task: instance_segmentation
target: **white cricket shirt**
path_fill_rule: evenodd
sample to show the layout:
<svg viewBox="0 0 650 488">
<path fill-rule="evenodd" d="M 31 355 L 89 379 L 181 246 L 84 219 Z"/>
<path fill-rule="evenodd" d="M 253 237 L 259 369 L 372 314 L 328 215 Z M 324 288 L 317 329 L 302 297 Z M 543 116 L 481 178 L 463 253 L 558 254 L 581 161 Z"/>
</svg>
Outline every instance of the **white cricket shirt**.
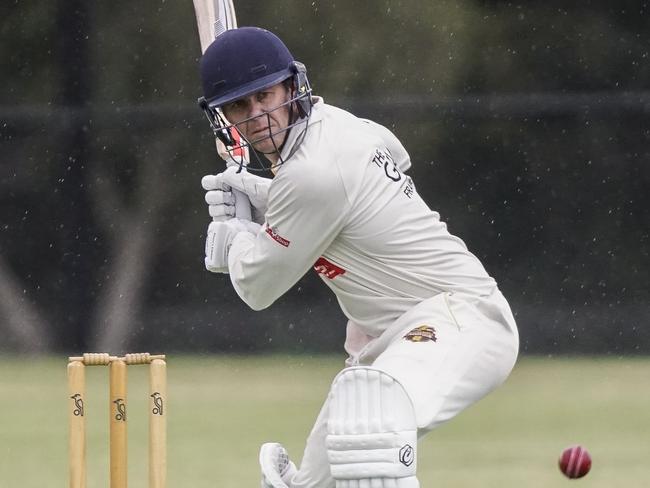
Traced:
<svg viewBox="0 0 650 488">
<path fill-rule="evenodd" d="M 231 280 L 239 296 L 252 308 L 258 310 L 269 306 L 295 284 L 310 268 L 314 268 L 336 295 L 344 314 L 367 335 L 377 337 L 399 317 L 421 301 L 443 292 L 462 292 L 479 296 L 489 295 L 497 286 L 477 258 L 469 252 L 462 241 L 449 233 L 446 226 L 419 196 L 412 180 L 401 171 L 410 168 L 410 160 L 403 146 L 388 129 L 329 105 L 316 96 L 306 135 L 294 154 L 280 167 L 271 184 L 265 223 L 260 234 L 239 233 L 233 241 L 229 254 L 229 269 Z M 288 136 L 282 154 L 284 158 L 291 152 L 304 125 L 297 125 Z"/>
</svg>

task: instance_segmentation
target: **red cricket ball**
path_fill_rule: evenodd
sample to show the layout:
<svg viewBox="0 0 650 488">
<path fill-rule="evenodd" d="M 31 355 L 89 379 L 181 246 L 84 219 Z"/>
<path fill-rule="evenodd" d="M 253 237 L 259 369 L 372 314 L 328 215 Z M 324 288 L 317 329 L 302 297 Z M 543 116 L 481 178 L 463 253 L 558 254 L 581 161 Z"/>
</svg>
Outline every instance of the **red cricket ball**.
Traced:
<svg viewBox="0 0 650 488">
<path fill-rule="evenodd" d="M 586 475 L 590 470 L 592 462 L 589 452 L 583 447 L 579 445 L 575 445 L 566 448 L 562 453 L 559 459 L 559 467 L 564 475 L 571 479 L 580 478 Z"/>
</svg>

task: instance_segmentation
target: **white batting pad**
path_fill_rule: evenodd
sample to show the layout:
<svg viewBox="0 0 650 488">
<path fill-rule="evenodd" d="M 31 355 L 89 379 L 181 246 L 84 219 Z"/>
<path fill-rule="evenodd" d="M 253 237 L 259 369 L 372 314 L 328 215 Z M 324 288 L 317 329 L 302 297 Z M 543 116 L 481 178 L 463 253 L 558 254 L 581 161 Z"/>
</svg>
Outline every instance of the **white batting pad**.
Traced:
<svg viewBox="0 0 650 488">
<path fill-rule="evenodd" d="M 399 382 L 385 372 L 370 367 L 355 367 L 345 369 L 335 378 L 330 392 L 328 428 L 326 443 L 332 476 L 336 482 L 336 488 L 419 488 L 416 472 L 417 427 L 413 405 L 407 393 Z"/>
</svg>

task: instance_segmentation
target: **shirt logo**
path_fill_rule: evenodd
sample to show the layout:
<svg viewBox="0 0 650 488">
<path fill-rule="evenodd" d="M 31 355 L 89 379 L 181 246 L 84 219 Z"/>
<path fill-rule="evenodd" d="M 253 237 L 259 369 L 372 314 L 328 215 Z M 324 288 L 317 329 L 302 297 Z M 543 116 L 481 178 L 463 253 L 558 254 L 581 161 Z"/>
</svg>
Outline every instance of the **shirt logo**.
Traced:
<svg viewBox="0 0 650 488">
<path fill-rule="evenodd" d="M 321 256 L 314 265 L 314 269 L 317 273 L 322 275 L 329 279 L 333 279 L 340 275 L 344 274 L 346 271 L 342 268 L 330 262 Z"/>
<path fill-rule="evenodd" d="M 285 247 L 287 247 L 290 245 L 290 241 L 284 238 L 278 234 L 276 229 L 271 227 L 267 225 L 265 231 L 270 237 L 280 244 Z"/>
<path fill-rule="evenodd" d="M 412 342 L 426 342 L 431 341 L 436 342 L 437 340 L 435 330 L 433 327 L 426 325 L 422 325 L 413 329 L 406 334 L 403 338 Z"/>
<path fill-rule="evenodd" d="M 391 180 L 396 182 L 401 179 L 401 174 L 389 151 L 381 149 L 376 149 L 375 153 L 373 157 L 372 161 L 377 167 L 381 168 L 383 167 L 386 176 Z"/>
</svg>

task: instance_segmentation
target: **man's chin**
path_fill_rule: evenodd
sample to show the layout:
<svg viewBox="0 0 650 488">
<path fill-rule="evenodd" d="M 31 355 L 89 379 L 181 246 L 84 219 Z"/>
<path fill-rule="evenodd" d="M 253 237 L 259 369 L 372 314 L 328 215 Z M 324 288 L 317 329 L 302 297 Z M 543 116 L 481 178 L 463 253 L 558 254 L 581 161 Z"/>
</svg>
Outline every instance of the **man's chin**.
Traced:
<svg viewBox="0 0 650 488">
<path fill-rule="evenodd" d="M 255 151 L 261 154 L 268 154 L 277 152 L 276 149 L 272 143 L 264 142 L 262 143 L 257 143 L 253 144 L 253 149 L 254 147 Z"/>
<path fill-rule="evenodd" d="M 280 144 L 275 145 L 271 139 L 265 139 L 267 140 L 260 141 L 252 144 L 252 145 L 256 152 L 263 154 L 277 154 L 279 151 Z"/>
</svg>

